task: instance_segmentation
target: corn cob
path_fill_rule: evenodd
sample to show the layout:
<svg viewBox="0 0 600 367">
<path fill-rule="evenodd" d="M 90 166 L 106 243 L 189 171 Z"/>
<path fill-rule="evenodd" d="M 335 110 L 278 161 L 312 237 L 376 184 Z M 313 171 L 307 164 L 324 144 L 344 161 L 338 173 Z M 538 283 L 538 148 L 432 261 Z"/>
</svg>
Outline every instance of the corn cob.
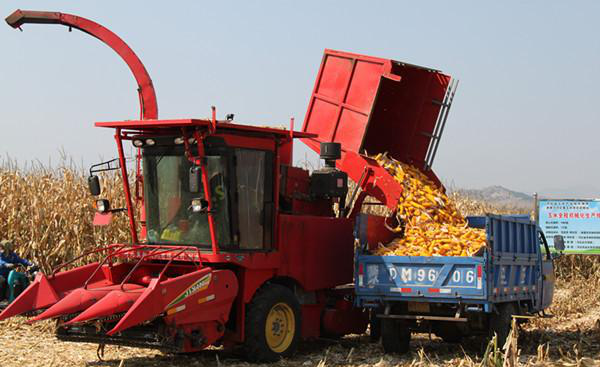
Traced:
<svg viewBox="0 0 600 367">
<path fill-rule="evenodd" d="M 396 214 L 400 225 L 392 230 L 403 235 L 375 251 L 377 255 L 416 256 L 471 256 L 486 244 L 486 235 L 484 230 L 468 227 L 466 219 L 459 213 L 454 203 L 428 177 L 415 167 L 395 160 L 384 154 L 379 154 L 373 158 L 392 175 L 403 187 L 402 197 L 398 202 Z"/>
</svg>

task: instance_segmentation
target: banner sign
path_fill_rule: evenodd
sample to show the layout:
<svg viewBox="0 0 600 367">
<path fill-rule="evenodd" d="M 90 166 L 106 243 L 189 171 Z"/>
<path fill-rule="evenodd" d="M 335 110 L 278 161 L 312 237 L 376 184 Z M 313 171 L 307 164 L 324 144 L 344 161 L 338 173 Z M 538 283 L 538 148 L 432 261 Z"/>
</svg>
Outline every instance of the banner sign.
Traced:
<svg viewBox="0 0 600 367">
<path fill-rule="evenodd" d="M 558 200 L 542 199 L 538 201 L 538 223 L 545 235 L 551 250 L 554 249 L 553 237 L 556 235 L 563 235 L 565 244 L 565 253 L 578 254 L 600 254 L 600 200 Z"/>
</svg>

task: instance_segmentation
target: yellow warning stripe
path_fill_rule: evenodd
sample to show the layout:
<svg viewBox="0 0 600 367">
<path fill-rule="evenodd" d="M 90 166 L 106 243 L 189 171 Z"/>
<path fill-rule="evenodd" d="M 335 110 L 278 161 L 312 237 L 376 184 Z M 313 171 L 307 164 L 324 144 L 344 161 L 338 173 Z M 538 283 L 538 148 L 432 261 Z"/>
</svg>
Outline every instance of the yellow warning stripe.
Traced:
<svg viewBox="0 0 600 367">
<path fill-rule="evenodd" d="M 185 304 L 180 306 L 172 308 L 167 311 L 167 315 L 171 315 L 184 310 L 186 309 L 186 305 Z"/>
<path fill-rule="evenodd" d="M 211 295 L 207 295 L 209 296 L 203 297 L 198 299 L 198 304 L 201 304 L 215 299 L 215 295 L 213 294 Z"/>
</svg>

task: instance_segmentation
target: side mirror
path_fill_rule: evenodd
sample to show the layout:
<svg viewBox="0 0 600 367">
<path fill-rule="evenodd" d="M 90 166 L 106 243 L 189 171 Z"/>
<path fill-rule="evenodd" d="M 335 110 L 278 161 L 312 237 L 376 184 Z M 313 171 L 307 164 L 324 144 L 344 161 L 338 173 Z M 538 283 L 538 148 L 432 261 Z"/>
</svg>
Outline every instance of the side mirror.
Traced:
<svg viewBox="0 0 600 367">
<path fill-rule="evenodd" d="M 201 168 L 198 166 L 192 166 L 189 171 L 189 189 L 190 193 L 199 193 L 201 190 L 202 179 L 201 178 Z"/>
<path fill-rule="evenodd" d="M 89 191 L 91 195 L 96 196 L 100 195 L 101 191 L 100 183 L 99 181 L 99 177 L 95 175 L 93 175 L 88 178 L 88 185 Z"/>
<path fill-rule="evenodd" d="M 106 213 L 110 211 L 111 211 L 110 204 L 109 200 L 105 199 L 101 199 L 96 201 L 94 205 L 98 213 Z"/>
<path fill-rule="evenodd" d="M 200 198 L 195 198 L 197 199 L 192 199 L 190 208 L 192 212 L 197 213 L 204 213 L 208 212 L 208 204 L 209 204 L 207 200 Z"/>
<path fill-rule="evenodd" d="M 561 252 L 565 250 L 565 248 L 564 237 L 561 235 L 555 235 L 553 238 L 554 245 L 554 249 Z"/>
</svg>

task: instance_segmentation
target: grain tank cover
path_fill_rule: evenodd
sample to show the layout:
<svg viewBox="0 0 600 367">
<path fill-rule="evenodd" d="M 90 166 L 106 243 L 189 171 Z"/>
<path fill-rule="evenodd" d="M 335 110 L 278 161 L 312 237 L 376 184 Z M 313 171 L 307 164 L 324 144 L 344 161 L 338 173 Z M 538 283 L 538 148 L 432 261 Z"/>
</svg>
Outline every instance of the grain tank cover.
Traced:
<svg viewBox="0 0 600 367">
<path fill-rule="evenodd" d="M 331 50 L 325 51 L 303 125 L 303 131 L 316 134 L 316 138 L 302 139 L 309 147 L 319 153 L 321 142 L 341 142 L 343 156 L 348 152 L 373 155 L 382 152 L 388 152 L 391 157 L 406 163 L 411 163 L 427 172 L 431 166 L 453 94 L 450 87 L 451 77 L 438 71 L 388 59 L 384 59 Z M 427 173 L 438 181 L 432 171 Z"/>
</svg>

